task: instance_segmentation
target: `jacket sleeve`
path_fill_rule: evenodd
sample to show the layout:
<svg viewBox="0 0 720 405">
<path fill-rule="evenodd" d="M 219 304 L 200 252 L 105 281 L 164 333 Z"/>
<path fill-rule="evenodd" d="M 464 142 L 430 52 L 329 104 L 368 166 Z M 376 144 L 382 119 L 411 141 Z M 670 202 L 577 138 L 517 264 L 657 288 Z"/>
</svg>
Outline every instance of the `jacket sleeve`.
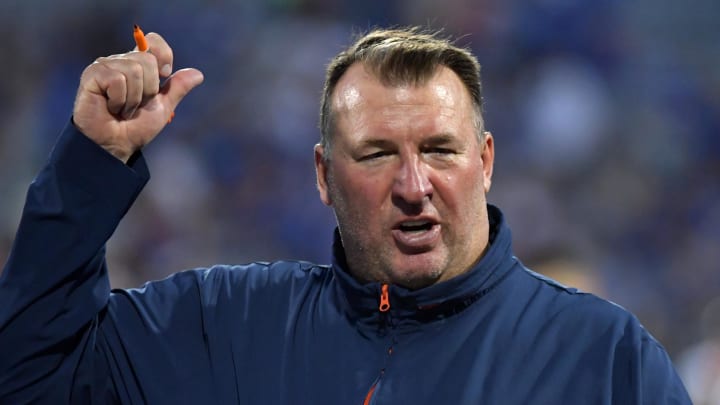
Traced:
<svg viewBox="0 0 720 405">
<path fill-rule="evenodd" d="M 82 134 L 70 123 L 62 133 L 46 165 L 30 186 L 19 227 L 7 262 L 0 277 L 0 403 L 69 403 L 74 390 L 86 386 L 112 394 L 107 367 L 97 367 L 105 360 L 96 352 L 97 326 L 107 305 L 110 289 L 104 256 L 104 245 L 150 176 L 142 156 L 137 153 L 128 166 L 113 157 Z"/>
</svg>

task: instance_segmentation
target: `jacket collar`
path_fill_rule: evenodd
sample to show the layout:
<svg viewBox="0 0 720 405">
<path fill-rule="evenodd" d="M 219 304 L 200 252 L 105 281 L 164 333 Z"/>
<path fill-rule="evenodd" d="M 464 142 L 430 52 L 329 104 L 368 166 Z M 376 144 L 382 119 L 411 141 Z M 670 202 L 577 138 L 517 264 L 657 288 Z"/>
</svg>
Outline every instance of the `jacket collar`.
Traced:
<svg viewBox="0 0 720 405">
<path fill-rule="evenodd" d="M 428 322 L 457 314 L 476 302 L 501 282 L 513 267 L 515 260 L 512 253 L 511 234 L 501 211 L 496 206 L 488 205 L 488 213 L 490 224 L 490 235 L 488 248 L 481 260 L 467 272 L 454 278 L 428 287 L 413 291 L 394 285 L 389 285 L 390 314 L 397 320 L 409 319 L 421 322 Z M 381 289 L 381 283 L 372 283 L 362 284 L 353 278 L 347 270 L 347 265 L 343 246 L 336 228 L 334 237 L 332 271 L 337 286 L 338 300 L 350 317 L 359 320 L 372 320 L 378 318 Z"/>
</svg>

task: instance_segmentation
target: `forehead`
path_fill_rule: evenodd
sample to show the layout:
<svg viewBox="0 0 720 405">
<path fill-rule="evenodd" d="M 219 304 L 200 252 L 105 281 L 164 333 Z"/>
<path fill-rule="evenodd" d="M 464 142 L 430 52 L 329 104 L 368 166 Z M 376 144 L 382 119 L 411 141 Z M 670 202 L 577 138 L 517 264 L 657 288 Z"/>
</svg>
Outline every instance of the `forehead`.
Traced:
<svg viewBox="0 0 720 405">
<path fill-rule="evenodd" d="M 420 85 L 408 84 L 389 85 L 384 83 L 362 64 L 358 63 L 349 68 L 339 81 L 333 94 L 332 101 L 333 111 L 342 127 L 355 130 L 359 126 L 363 127 L 388 121 L 396 123 L 403 120 L 412 122 L 421 117 L 428 118 L 437 117 L 446 120 L 454 120 L 458 124 L 473 124 L 474 111 L 469 93 L 457 75 L 449 68 L 440 66 L 432 77 Z"/>
</svg>

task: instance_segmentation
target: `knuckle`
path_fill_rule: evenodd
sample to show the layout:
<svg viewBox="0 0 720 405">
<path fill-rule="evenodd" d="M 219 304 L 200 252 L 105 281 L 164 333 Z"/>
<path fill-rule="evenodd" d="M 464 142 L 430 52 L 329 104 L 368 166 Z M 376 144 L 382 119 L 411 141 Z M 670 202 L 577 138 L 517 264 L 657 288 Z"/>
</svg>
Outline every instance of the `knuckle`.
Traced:
<svg viewBox="0 0 720 405">
<path fill-rule="evenodd" d="M 86 66 L 81 75 L 81 81 L 83 80 L 87 80 L 88 77 L 93 76 L 95 71 L 97 71 L 97 66 L 95 61 L 94 63 L 87 66 Z"/>
<path fill-rule="evenodd" d="M 150 71 L 157 70 L 157 66 L 158 64 L 157 59 L 155 55 L 149 52 L 144 52 L 139 55 L 137 60 L 141 68 Z"/>
<path fill-rule="evenodd" d="M 111 70 L 107 75 L 107 82 L 112 86 L 124 85 L 125 83 L 125 77 L 122 73 L 115 70 Z"/>
<path fill-rule="evenodd" d="M 129 77 L 133 80 L 139 80 L 143 78 L 143 68 L 141 64 L 139 63 L 133 62 L 135 63 L 130 63 L 127 68 L 127 73 Z"/>
<path fill-rule="evenodd" d="M 151 40 L 157 43 L 164 43 L 165 41 L 163 37 L 159 33 L 155 32 L 151 32 L 146 35 L 146 38 L 147 36 L 148 40 Z"/>
<path fill-rule="evenodd" d="M 154 54 L 150 51 L 146 52 L 138 52 L 137 56 L 136 56 L 141 63 L 148 63 L 152 64 L 155 59 L 155 58 Z"/>
<path fill-rule="evenodd" d="M 86 66 L 81 75 L 83 77 L 91 76 L 96 74 L 100 71 L 105 68 L 105 62 L 107 61 L 107 57 L 102 57 L 95 59 L 90 65 Z"/>
</svg>

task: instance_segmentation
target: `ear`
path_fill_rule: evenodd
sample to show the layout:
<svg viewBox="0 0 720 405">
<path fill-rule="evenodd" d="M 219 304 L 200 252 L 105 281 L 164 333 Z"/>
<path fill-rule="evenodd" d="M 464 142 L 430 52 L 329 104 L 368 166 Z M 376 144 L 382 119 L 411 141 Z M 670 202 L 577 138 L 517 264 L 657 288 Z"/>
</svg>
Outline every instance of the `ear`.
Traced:
<svg viewBox="0 0 720 405">
<path fill-rule="evenodd" d="M 492 180 L 493 169 L 494 163 L 494 141 L 491 133 L 486 130 L 483 134 L 483 142 L 482 147 L 483 149 L 481 154 L 483 163 L 483 176 L 484 188 L 486 193 L 490 191 Z"/>
<path fill-rule="evenodd" d="M 325 151 L 321 144 L 316 144 L 314 148 L 314 154 L 317 182 L 317 186 L 320 196 L 321 201 L 328 206 L 332 206 L 332 201 L 328 189 L 328 163 L 324 157 Z"/>
</svg>

